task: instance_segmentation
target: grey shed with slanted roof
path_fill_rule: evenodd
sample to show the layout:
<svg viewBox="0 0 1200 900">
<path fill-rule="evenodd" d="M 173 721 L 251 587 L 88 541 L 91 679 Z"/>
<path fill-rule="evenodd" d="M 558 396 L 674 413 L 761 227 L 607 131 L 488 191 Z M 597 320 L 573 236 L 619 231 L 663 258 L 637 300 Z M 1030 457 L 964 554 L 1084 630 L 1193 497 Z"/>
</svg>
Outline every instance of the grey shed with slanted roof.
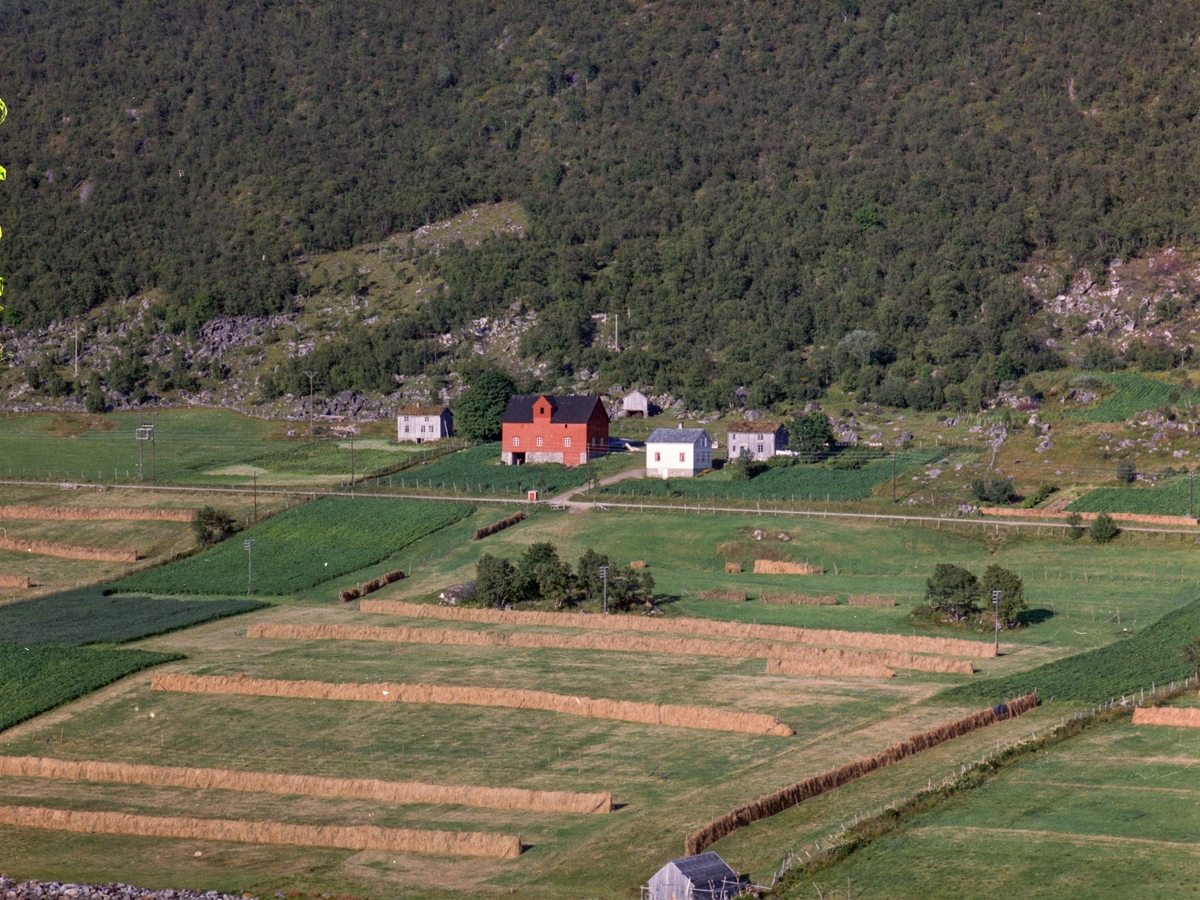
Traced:
<svg viewBox="0 0 1200 900">
<path fill-rule="evenodd" d="M 739 874 L 726 864 L 716 852 L 710 851 L 704 853 L 671 861 L 650 878 L 648 885 L 643 891 L 644 900 L 727 900 L 741 893 L 747 883 Z"/>
</svg>

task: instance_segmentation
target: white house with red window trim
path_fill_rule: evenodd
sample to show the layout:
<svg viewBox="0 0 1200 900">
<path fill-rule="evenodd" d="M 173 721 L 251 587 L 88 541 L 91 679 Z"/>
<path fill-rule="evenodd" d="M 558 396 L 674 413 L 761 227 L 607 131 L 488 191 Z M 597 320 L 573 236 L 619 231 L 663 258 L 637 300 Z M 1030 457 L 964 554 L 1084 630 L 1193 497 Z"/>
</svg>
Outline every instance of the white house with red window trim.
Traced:
<svg viewBox="0 0 1200 900">
<path fill-rule="evenodd" d="M 663 478 L 680 477 L 693 477 L 698 473 L 712 467 L 713 440 L 704 429 L 685 429 L 681 427 L 677 429 L 656 428 L 646 440 L 647 476 Z"/>
</svg>

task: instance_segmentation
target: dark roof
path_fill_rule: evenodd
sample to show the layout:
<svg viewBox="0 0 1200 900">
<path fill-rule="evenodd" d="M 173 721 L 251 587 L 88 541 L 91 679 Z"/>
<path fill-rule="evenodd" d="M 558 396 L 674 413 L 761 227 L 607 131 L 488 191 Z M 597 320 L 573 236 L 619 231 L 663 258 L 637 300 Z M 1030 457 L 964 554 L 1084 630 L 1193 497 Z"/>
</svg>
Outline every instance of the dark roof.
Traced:
<svg viewBox="0 0 1200 900">
<path fill-rule="evenodd" d="M 739 877 L 737 872 L 727 865 L 717 853 L 712 851 L 708 851 L 698 855 L 682 858 L 672 861 L 673 865 L 696 886 L 705 886 L 710 882 L 720 882 L 726 879 L 737 883 Z"/>
<path fill-rule="evenodd" d="M 397 415 L 422 416 L 438 416 L 447 411 L 446 405 L 410 405 L 398 409 Z"/>
<path fill-rule="evenodd" d="M 683 429 L 657 428 L 646 438 L 646 443 L 693 444 L 702 437 L 708 437 L 705 429 Z"/>
<path fill-rule="evenodd" d="M 599 397 L 591 395 L 512 395 L 502 417 L 503 423 L 530 423 L 534 421 L 533 411 L 534 403 L 543 396 L 550 402 L 552 410 L 551 423 L 558 424 L 582 424 L 588 422 L 596 406 L 601 405 Z"/>
</svg>

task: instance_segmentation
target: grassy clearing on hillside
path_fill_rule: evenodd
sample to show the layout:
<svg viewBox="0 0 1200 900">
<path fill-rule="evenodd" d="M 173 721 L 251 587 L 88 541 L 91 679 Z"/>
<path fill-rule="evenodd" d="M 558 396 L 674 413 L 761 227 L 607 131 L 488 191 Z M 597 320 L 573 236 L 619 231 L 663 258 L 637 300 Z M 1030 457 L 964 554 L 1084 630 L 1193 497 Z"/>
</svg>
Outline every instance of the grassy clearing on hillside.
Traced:
<svg viewBox="0 0 1200 900">
<path fill-rule="evenodd" d="M 266 595 L 282 595 L 309 587 L 376 563 L 416 541 L 472 514 L 474 508 L 457 504 L 416 501 L 382 500 L 349 497 L 324 499 L 292 508 L 200 554 L 160 568 L 138 573 L 114 585 L 121 592 L 225 594 L 242 592 L 246 588 L 248 559 L 243 540 L 253 538 L 254 591 Z"/>
<path fill-rule="evenodd" d="M 892 459 L 864 462 L 860 469 L 836 469 L 826 465 L 800 465 L 770 469 L 749 481 L 733 481 L 719 473 L 688 479 L 647 479 L 623 482 L 601 489 L 600 493 L 613 496 L 682 497 L 704 500 L 763 500 L 844 501 L 861 500 L 869 496 L 877 486 L 892 479 Z M 896 466 L 897 476 L 909 469 L 931 462 L 945 455 L 943 450 L 908 451 L 899 455 Z"/>
<path fill-rule="evenodd" d="M 1138 375 L 1121 373 L 1108 373 L 1095 376 L 1110 382 L 1117 388 L 1116 392 L 1090 408 L 1072 413 L 1070 417 L 1094 423 L 1121 422 L 1141 412 L 1186 404 L 1195 404 L 1200 397 L 1196 393 L 1165 382 Z"/>
<path fill-rule="evenodd" d="M 201 600 L 185 600 L 139 596 L 105 596 L 101 587 L 88 587 L 0 607 L 0 639 L 13 644 L 55 644 L 76 646 L 98 643 L 122 643 L 265 607 L 264 603 L 241 599 Z"/>
<path fill-rule="evenodd" d="M 1136 727 L 1125 720 L 1100 726 L 1048 753 L 1024 759 L 978 789 L 962 795 L 789 891 L 786 898 L 816 897 L 813 882 L 827 897 L 840 895 L 849 880 L 855 896 L 894 900 L 1017 896 L 1025 898 L 1095 897 L 1191 898 L 1195 895 L 1195 835 L 1200 826 L 1200 809 L 1195 802 L 1195 760 L 1200 754 L 1200 732 L 1187 729 Z"/>
<path fill-rule="evenodd" d="M 0 731 L 89 693 L 133 673 L 181 657 L 177 655 L 135 650 L 110 650 L 94 648 L 77 648 L 47 645 L 26 646 L 14 644 L 0 644 Z"/>
<path fill-rule="evenodd" d="M 983 702 L 992 703 L 1035 690 L 1045 699 L 1054 697 L 1061 701 L 1097 703 L 1184 677 L 1192 673 L 1183 658 L 1183 647 L 1200 637 L 1200 599 L 1168 614 L 1141 632 L 1119 639 L 1113 644 L 1060 660 L 1014 675 L 964 684 L 946 691 L 941 698 L 956 703 Z"/>
<path fill-rule="evenodd" d="M 55 426 L 56 418 L 50 415 L 16 416 L 0 419 L 0 475 L 16 478 L 48 478 L 59 481 L 125 481 L 137 479 L 139 444 L 134 435 L 140 422 L 149 420 L 148 414 L 114 413 L 100 419 L 111 429 L 90 429 L 77 434 L 65 434 Z M 158 482 L 185 480 L 211 468 L 245 462 L 269 449 L 261 440 L 273 431 L 273 424 L 221 410 L 189 409 L 163 411 L 156 416 L 155 466 Z M 149 482 L 151 455 L 149 446 L 144 446 L 144 478 Z"/>
<path fill-rule="evenodd" d="M 1126 487 L 1108 487 L 1094 489 L 1071 503 L 1066 509 L 1072 512 L 1119 512 L 1155 515 L 1189 516 L 1189 478 L 1184 476 L 1150 488 Z"/>
</svg>

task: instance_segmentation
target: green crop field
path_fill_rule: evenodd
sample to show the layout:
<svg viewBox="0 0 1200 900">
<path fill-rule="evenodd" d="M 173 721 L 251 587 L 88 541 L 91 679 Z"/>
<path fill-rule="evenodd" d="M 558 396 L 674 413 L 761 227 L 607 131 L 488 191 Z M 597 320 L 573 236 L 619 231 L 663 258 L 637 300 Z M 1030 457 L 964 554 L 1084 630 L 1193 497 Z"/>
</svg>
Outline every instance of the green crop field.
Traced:
<svg viewBox="0 0 1200 900">
<path fill-rule="evenodd" d="M 0 731 L 89 693 L 135 672 L 180 657 L 176 654 L 168 654 L 138 650 L 112 650 L 96 648 L 77 648 L 48 645 L 24 645 L 0 643 Z"/>
<path fill-rule="evenodd" d="M 842 896 L 849 883 L 853 896 L 883 900 L 957 900 L 964 897 L 1078 898 L 1194 898 L 1196 891 L 1195 835 L 1200 828 L 1200 808 L 1195 801 L 1195 764 L 1200 755 L 1200 733 L 1195 729 L 1137 726 L 1124 719 L 1100 725 L 1061 745 L 1021 761 L 977 789 L 957 797 L 813 877 L 791 883 L 782 895 L 790 900 Z"/>
<path fill-rule="evenodd" d="M 254 592 L 266 595 L 283 595 L 307 588 L 376 563 L 415 541 L 471 515 L 474 508 L 458 504 L 342 497 L 323 499 L 292 508 L 196 556 L 130 576 L 113 586 L 122 593 L 178 594 L 227 594 L 244 592 L 247 582 L 247 555 L 242 541 L 253 538 Z"/>
<path fill-rule="evenodd" d="M 523 496 L 527 490 L 538 490 L 547 496 L 585 485 L 589 466 L 583 465 L 568 468 L 557 464 L 535 464 L 508 466 L 500 463 L 501 446 L 498 442 L 485 444 L 444 456 L 424 465 L 406 470 L 392 478 L 392 486 L 473 493 Z M 593 476 L 598 477 L 617 471 L 631 463 L 629 455 L 617 454 L 601 458 L 592 465 Z"/>
<path fill-rule="evenodd" d="M 1139 632 L 1103 647 L 1062 659 L 1021 673 L 999 678 L 972 682 L 950 689 L 942 695 L 945 700 L 957 703 L 974 702 L 995 703 L 1036 690 L 1045 698 L 1055 697 L 1063 701 L 1096 703 L 1175 680 L 1192 674 L 1182 655 L 1185 646 L 1200 637 L 1200 599 L 1168 614 Z"/>
<path fill-rule="evenodd" d="M 99 643 L 122 643 L 265 607 L 264 603 L 244 599 L 188 600 L 127 595 L 105 596 L 101 587 L 88 587 L 46 596 L 0 607 L 0 634 L 6 642 L 14 644 L 55 644 L 77 646 Z"/>
<path fill-rule="evenodd" d="M 827 464 L 794 466 L 771 468 L 749 481 L 731 481 L 723 471 L 696 478 L 660 479 L 648 478 L 636 481 L 625 481 L 604 488 L 599 492 L 609 496 L 652 497 L 679 497 L 703 500 L 849 501 L 865 499 L 880 485 L 891 480 L 893 472 L 892 459 L 866 461 L 859 469 L 836 469 Z M 896 467 L 897 475 L 915 466 L 929 463 L 944 456 L 944 450 L 907 451 L 898 456 Z"/>
<path fill-rule="evenodd" d="M 1070 504 L 1066 510 L 1073 512 L 1121 512 L 1154 515 L 1187 516 L 1194 510 L 1188 476 L 1182 476 L 1151 488 L 1125 487 L 1108 487 L 1094 489 Z"/>
<path fill-rule="evenodd" d="M 1200 398 L 1195 391 L 1186 390 L 1161 381 L 1132 374 L 1112 373 L 1096 375 L 1116 386 L 1116 392 L 1102 400 L 1094 406 L 1071 414 L 1073 418 L 1095 423 L 1121 422 L 1141 412 L 1173 406 L 1194 405 Z"/>
</svg>

